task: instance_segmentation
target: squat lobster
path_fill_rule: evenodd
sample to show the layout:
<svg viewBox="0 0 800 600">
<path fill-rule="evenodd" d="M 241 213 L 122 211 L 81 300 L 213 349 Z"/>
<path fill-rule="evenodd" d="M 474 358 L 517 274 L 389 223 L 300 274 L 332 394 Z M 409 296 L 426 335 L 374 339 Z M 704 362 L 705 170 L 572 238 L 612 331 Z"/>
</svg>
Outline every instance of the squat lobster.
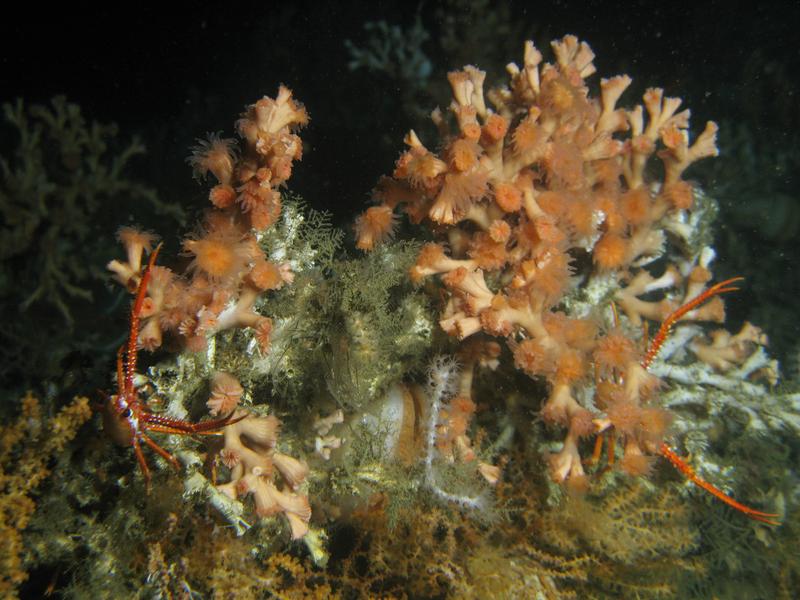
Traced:
<svg viewBox="0 0 800 600">
<path fill-rule="evenodd" d="M 148 493 L 150 488 L 151 474 L 142 450 L 143 443 L 178 469 L 180 465 L 173 455 L 161 447 L 148 436 L 148 432 L 167 433 L 181 435 L 217 435 L 224 426 L 240 421 L 244 416 L 232 419 L 232 414 L 220 419 L 194 423 L 155 414 L 142 404 L 133 381 L 136 371 L 138 334 L 140 317 L 153 267 L 161 247 L 160 243 L 151 254 L 138 286 L 130 317 L 130 329 L 127 343 L 119 347 L 117 354 L 117 394 L 107 395 L 103 410 L 103 418 L 104 428 L 114 442 L 122 446 L 132 446 L 143 475 Z"/>
</svg>

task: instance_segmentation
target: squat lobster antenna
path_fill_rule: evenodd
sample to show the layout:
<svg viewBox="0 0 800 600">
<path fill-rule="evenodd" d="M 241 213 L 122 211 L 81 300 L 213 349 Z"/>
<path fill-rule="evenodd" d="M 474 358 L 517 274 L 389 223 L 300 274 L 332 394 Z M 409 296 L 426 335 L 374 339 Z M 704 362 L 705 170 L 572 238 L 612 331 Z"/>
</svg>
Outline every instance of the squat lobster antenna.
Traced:
<svg viewBox="0 0 800 600">
<path fill-rule="evenodd" d="M 642 368 L 648 369 L 657 356 L 675 324 L 688 313 L 712 298 L 721 294 L 738 290 L 738 287 L 734 287 L 730 284 L 745 280 L 743 277 L 735 277 L 718 283 L 704 291 L 694 298 L 690 300 L 671 313 L 665 318 L 653 339 L 641 363 Z"/>
</svg>

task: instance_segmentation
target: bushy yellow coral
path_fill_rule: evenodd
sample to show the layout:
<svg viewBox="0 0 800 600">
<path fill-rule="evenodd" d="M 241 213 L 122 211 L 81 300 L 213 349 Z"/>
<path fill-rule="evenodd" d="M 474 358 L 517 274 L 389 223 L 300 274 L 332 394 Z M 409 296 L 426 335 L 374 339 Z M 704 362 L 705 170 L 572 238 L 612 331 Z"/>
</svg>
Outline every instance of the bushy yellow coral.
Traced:
<svg viewBox="0 0 800 600">
<path fill-rule="evenodd" d="M 694 553 L 699 545 L 700 531 L 690 519 L 686 504 L 673 487 L 655 489 L 642 479 L 628 481 L 611 491 L 595 497 L 574 496 L 558 508 L 544 513 L 538 526 L 538 540 L 558 554 L 591 556 L 592 567 L 588 569 L 588 588 L 576 587 L 584 598 L 594 594 L 612 593 L 641 598 L 673 597 L 685 582 L 703 573 L 707 567 Z"/>
<path fill-rule="evenodd" d="M 0 427 L 0 595 L 7 598 L 15 598 L 18 586 L 28 578 L 23 562 L 23 547 L 22 534 L 37 506 L 30 495 L 50 473 L 47 466 L 53 456 L 62 451 L 68 442 L 74 438 L 80 426 L 92 416 L 88 399 L 84 397 L 76 398 L 53 418 L 43 419 L 41 406 L 38 399 L 29 392 L 22 400 L 20 414 L 14 423 Z"/>
</svg>

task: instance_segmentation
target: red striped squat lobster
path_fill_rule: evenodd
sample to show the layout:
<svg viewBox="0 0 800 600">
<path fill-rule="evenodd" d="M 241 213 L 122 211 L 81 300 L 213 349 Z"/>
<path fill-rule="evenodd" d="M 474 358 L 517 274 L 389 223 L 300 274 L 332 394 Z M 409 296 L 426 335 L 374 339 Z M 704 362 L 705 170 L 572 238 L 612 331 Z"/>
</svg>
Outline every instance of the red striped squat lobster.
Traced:
<svg viewBox="0 0 800 600">
<path fill-rule="evenodd" d="M 658 331 L 650 343 L 640 364 L 646 370 L 650 367 L 668 338 L 673 326 L 688 313 L 706 302 L 715 296 L 738 290 L 731 285 L 740 281 L 743 277 L 736 277 L 715 284 L 678 308 L 667 316 L 662 323 Z M 666 459 L 689 480 L 726 504 L 750 518 L 771 525 L 779 525 L 778 514 L 759 511 L 739 502 L 709 482 L 701 478 L 696 472 L 694 468 L 685 461 L 667 444 L 663 442 L 657 447 L 657 452 Z M 602 450 L 602 437 L 598 436 L 593 461 L 597 461 Z M 613 436 L 609 441 L 609 461 L 613 461 Z"/>
<path fill-rule="evenodd" d="M 151 254 L 147 265 L 140 279 L 130 316 L 130 330 L 127 342 L 117 350 L 117 394 L 111 395 L 104 394 L 106 399 L 103 409 L 103 417 L 104 429 L 115 443 L 121 446 L 132 446 L 143 475 L 148 493 L 150 488 L 151 474 L 142 450 L 142 444 L 149 446 L 152 450 L 178 469 L 180 465 L 173 455 L 161 447 L 148 436 L 148 432 L 166 433 L 181 435 L 214 435 L 227 425 L 237 422 L 245 417 L 231 418 L 232 414 L 219 419 L 194 423 L 168 417 L 151 412 L 141 401 L 134 383 L 138 350 L 137 346 L 140 318 L 152 270 L 161 247 L 160 243 Z"/>
</svg>

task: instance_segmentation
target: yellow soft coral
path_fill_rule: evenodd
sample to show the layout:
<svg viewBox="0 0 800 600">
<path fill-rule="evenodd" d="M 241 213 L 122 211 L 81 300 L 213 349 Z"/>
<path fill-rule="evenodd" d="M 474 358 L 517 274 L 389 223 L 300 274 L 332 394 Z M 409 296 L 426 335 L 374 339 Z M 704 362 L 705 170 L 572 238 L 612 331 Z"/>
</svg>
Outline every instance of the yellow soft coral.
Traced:
<svg viewBox="0 0 800 600">
<path fill-rule="evenodd" d="M 91 417 L 91 409 L 87 397 L 77 397 L 53 418 L 43 420 L 39 400 L 29 392 L 23 399 L 20 415 L 13 423 L 0 427 L 0 595 L 6 598 L 15 598 L 18 586 L 28 578 L 23 562 L 23 549 L 22 533 L 37 507 L 30 495 L 50 473 L 47 465 L 56 454 L 62 451 L 68 442 L 74 438 L 80 426 Z"/>
</svg>

